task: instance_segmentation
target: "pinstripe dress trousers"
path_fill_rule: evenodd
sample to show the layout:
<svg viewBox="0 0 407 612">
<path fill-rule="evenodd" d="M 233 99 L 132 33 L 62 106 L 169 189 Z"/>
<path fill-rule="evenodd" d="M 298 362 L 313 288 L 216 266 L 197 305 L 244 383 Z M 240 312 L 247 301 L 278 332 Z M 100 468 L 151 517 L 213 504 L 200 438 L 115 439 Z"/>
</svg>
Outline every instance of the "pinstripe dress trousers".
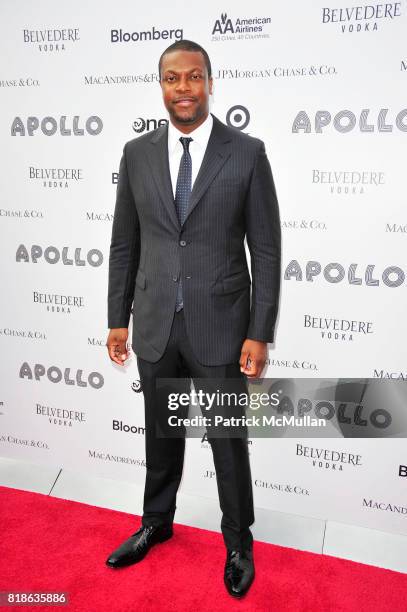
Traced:
<svg viewBox="0 0 407 612">
<path fill-rule="evenodd" d="M 153 525 L 171 525 L 174 519 L 177 491 L 181 480 L 184 460 L 185 437 L 156 437 L 156 422 L 168 413 L 168 406 L 164 398 L 157 393 L 156 384 L 157 378 L 192 378 L 196 392 L 202 382 L 194 379 L 217 378 L 221 383 L 222 379 L 242 379 L 242 385 L 246 384 L 238 362 L 216 366 L 204 366 L 195 357 L 186 332 L 183 309 L 175 313 L 167 346 L 161 358 L 155 362 L 149 362 L 137 356 L 137 362 L 145 401 L 145 426 L 146 474 L 142 523 L 146 526 Z M 221 529 L 227 550 L 243 550 L 251 548 L 253 538 L 249 527 L 254 521 L 253 496 L 247 437 L 232 437 L 219 438 L 207 436 L 212 449 L 220 506 L 222 512 Z"/>
</svg>

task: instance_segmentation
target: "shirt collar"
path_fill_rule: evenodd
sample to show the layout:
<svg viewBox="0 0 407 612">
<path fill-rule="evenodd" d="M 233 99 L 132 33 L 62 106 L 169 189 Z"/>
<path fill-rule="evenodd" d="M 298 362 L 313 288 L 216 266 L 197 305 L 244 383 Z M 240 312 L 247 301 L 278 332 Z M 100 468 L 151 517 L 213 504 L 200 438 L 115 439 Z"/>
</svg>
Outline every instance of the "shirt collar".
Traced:
<svg viewBox="0 0 407 612">
<path fill-rule="evenodd" d="M 210 112 L 208 116 L 200 126 L 188 134 L 186 134 L 177 129 L 169 120 L 168 125 L 168 144 L 169 154 L 173 153 L 177 145 L 182 145 L 179 141 L 179 137 L 191 137 L 193 140 L 199 147 L 206 148 L 211 132 L 213 124 L 213 118 Z"/>
</svg>

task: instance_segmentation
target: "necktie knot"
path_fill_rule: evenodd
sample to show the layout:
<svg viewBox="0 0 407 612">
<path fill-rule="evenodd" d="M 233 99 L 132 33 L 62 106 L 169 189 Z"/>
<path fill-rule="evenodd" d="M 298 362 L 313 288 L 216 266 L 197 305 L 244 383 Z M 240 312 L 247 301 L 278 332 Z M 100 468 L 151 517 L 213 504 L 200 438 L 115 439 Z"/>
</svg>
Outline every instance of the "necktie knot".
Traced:
<svg viewBox="0 0 407 612">
<path fill-rule="evenodd" d="M 189 145 L 190 143 L 193 139 L 189 137 L 180 137 L 179 141 L 180 140 L 182 145 L 185 152 L 189 152 Z"/>
</svg>

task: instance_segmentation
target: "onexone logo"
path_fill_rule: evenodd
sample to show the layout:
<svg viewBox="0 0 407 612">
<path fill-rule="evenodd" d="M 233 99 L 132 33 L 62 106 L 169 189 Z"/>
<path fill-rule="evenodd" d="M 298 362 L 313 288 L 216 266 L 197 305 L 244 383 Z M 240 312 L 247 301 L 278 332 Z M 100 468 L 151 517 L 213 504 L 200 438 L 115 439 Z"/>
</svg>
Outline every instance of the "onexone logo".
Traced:
<svg viewBox="0 0 407 612">
<path fill-rule="evenodd" d="M 139 117 L 132 123 L 133 130 L 137 133 L 142 133 L 145 131 L 149 131 L 153 130 L 162 125 L 166 125 L 169 121 L 163 118 L 162 119 L 158 119 L 150 118 L 146 119 Z"/>
<path fill-rule="evenodd" d="M 34 116 L 27 117 L 26 123 L 18 116 L 14 118 L 11 127 L 11 135 L 32 136 L 40 129 L 45 136 L 54 136 L 58 131 L 60 136 L 82 136 L 86 133 L 93 136 L 100 134 L 103 128 L 103 124 L 102 119 L 98 116 L 90 116 L 83 122 L 80 117 L 76 115 L 72 120 L 67 121 L 67 116 L 60 116 L 58 119 L 51 116 L 46 116 L 40 121 L 38 117 Z"/>
<path fill-rule="evenodd" d="M 226 123 L 231 127 L 237 128 L 242 131 L 247 127 L 250 121 L 250 114 L 249 110 L 245 107 L 241 105 L 235 105 L 228 110 L 226 117 Z"/>
<path fill-rule="evenodd" d="M 77 266 L 84 266 L 87 264 L 93 267 L 98 267 L 102 265 L 103 261 L 103 255 L 101 251 L 97 249 L 91 249 L 86 253 L 82 253 L 82 248 L 75 248 L 73 251 L 71 247 L 63 247 L 61 252 L 57 247 L 49 246 L 44 249 L 38 245 L 33 245 L 28 250 L 25 245 L 21 244 L 17 249 L 16 256 L 16 262 L 37 263 L 42 259 L 50 264 L 56 264 L 60 262 L 64 265 Z"/>
<path fill-rule="evenodd" d="M 41 381 L 44 377 L 49 381 L 53 383 L 58 383 L 62 382 L 69 386 L 86 387 L 90 386 L 95 389 L 100 389 L 104 384 L 104 378 L 102 374 L 98 372 L 92 372 L 86 376 L 81 369 L 71 371 L 71 368 L 66 368 L 62 369 L 56 366 L 51 366 L 47 368 L 41 364 L 35 364 L 33 369 L 27 362 L 24 362 L 20 368 L 19 377 L 28 379 L 29 380 Z"/>
<path fill-rule="evenodd" d="M 115 29 L 111 30 L 111 43 L 117 43 L 138 42 L 156 40 L 173 40 L 171 39 L 179 40 L 183 39 L 183 28 L 158 30 L 154 25 L 150 30 L 140 31 L 126 32 L 121 29 Z"/>
<path fill-rule="evenodd" d="M 356 128 L 362 133 L 370 133 L 374 132 L 389 133 L 393 132 L 394 125 L 389 121 L 387 117 L 389 109 L 383 107 L 377 114 L 371 115 L 371 109 L 362 109 L 358 115 L 348 109 L 337 112 L 333 117 L 329 111 L 325 110 L 319 110 L 315 112 L 314 120 L 312 125 L 310 117 L 306 111 L 302 110 L 297 113 L 292 125 L 292 132 L 297 133 L 301 132 L 306 133 L 311 133 L 314 127 L 314 133 L 319 134 L 323 133 L 327 127 L 332 125 L 334 129 L 340 133 L 347 133 L 352 131 Z M 407 132 L 407 109 L 401 109 L 395 117 L 395 125 L 397 129 L 403 132 Z"/>
</svg>

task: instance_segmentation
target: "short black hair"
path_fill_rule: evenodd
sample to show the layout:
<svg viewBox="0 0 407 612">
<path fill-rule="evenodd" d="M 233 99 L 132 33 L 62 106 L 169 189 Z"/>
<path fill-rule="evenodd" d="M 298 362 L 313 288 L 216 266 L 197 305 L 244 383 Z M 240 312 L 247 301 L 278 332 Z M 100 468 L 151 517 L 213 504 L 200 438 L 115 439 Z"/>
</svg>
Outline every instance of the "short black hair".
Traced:
<svg viewBox="0 0 407 612">
<path fill-rule="evenodd" d="M 185 39 L 177 41 L 164 50 L 160 57 L 158 66 L 159 72 L 159 79 L 161 82 L 161 68 L 163 56 L 169 53 L 174 52 L 179 50 L 195 52 L 199 52 L 203 55 L 207 70 L 209 79 L 212 75 L 212 71 L 211 64 L 208 54 L 204 48 L 197 43 Z"/>
</svg>

